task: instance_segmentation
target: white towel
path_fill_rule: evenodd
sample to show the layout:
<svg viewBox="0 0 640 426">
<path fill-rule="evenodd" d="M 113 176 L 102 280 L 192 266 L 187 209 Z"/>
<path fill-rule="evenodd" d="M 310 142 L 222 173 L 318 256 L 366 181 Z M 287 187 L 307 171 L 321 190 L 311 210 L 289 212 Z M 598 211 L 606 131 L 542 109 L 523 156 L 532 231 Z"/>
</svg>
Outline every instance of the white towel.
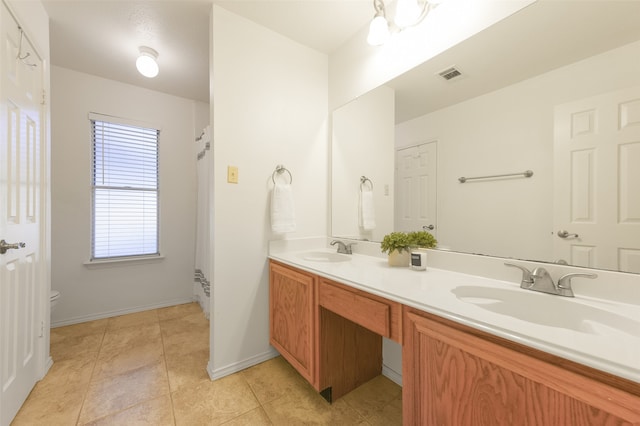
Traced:
<svg viewBox="0 0 640 426">
<path fill-rule="evenodd" d="M 290 184 L 280 183 L 275 183 L 272 193 L 271 206 L 271 224 L 273 232 L 279 233 L 292 232 L 296 230 L 295 212 L 292 188 Z"/>
<path fill-rule="evenodd" d="M 360 213 L 359 218 L 360 226 L 365 230 L 371 230 L 375 229 L 376 225 L 375 220 L 375 211 L 374 204 L 373 191 L 369 190 L 360 190 L 360 202 L 359 207 Z"/>
</svg>

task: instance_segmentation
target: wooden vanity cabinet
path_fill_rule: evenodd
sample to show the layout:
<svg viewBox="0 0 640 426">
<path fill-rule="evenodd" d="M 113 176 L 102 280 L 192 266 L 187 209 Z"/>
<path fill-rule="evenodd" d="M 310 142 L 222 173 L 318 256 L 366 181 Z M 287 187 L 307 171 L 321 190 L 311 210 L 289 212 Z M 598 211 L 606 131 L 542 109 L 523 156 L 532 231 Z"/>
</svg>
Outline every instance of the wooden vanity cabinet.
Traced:
<svg viewBox="0 0 640 426">
<path fill-rule="evenodd" d="M 270 302 L 269 306 L 270 328 L 270 344 L 313 386 L 317 389 L 316 357 L 316 276 L 270 261 Z"/>
<path fill-rule="evenodd" d="M 541 425 L 584 426 L 609 425 L 640 425 L 640 385 L 635 383 L 481 331 L 300 270 L 272 260 L 270 264 L 270 342 L 291 365 L 330 402 L 380 374 L 382 365 L 382 335 L 403 344 L 403 425 Z"/>
<path fill-rule="evenodd" d="M 380 374 L 382 370 L 382 335 L 400 343 L 402 337 L 401 326 L 402 311 L 401 304 L 314 275 L 272 260 L 270 264 L 270 342 L 291 365 L 317 390 L 329 401 L 335 400 Z"/>
<path fill-rule="evenodd" d="M 401 304 L 324 278 L 318 278 L 318 286 L 319 326 L 318 330 L 319 342 L 318 351 L 319 367 L 318 382 L 324 396 L 329 400 L 336 399 L 381 374 L 382 370 L 382 336 L 401 342 L 401 323 L 402 311 Z"/>
<path fill-rule="evenodd" d="M 523 352 L 498 343 L 481 332 L 427 313 L 404 306 L 403 311 L 404 343 L 403 348 L 403 424 L 408 425 L 634 425 L 640 424 L 640 396 L 544 361 L 535 356 L 538 351 L 523 347 Z"/>
<path fill-rule="evenodd" d="M 320 277 L 318 285 L 318 303 L 321 307 L 331 311 L 383 337 L 402 343 L 402 330 L 401 326 L 402 316 L 402 305 L 398 303 L 373 294 L 326 279 Z"/>
</svg>

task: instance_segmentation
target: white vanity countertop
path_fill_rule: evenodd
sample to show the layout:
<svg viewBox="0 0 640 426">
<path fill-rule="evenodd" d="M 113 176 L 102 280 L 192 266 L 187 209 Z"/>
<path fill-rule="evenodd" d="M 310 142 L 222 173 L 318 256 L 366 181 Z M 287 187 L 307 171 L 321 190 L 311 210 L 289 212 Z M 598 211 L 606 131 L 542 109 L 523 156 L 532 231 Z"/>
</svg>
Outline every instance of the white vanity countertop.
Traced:
<svg viewBox="0 0 640 426">
<path fill-rule="evenodd" d="M 636 305 L 581 296 L 578 290 L 574 299 L 520 289 L 518 284 L 445 270 L 428 267 L 426 271 L 417 271 L 407 267 L 389 267 L 385 258 L 354 254 L 348 262 L 324 262 L 304 259 L 304 253 L 310 250 L 269 253 L 272 259 L 327 278 L 490 333 L 636 382 L 640 383 L 640 306 Z M 482 308 L 480 304 L 466 302 L 458 298 L 451 290 L 476 286 L 492 289 L 506 289 L 523 292 L 528 295 L 527 302 L 528 307 L 548 314 L 551 322 L 570 322 L 573 318 L 563 318 L 566 313 L 555 305 L 566 303 L 574 303 L 604 311 L 607 317 L 621 320 L 621 330 L 598 322 L 578 321 L 581 331 L 526 321 L 507 314 L 501 314 Z"/>
</svg>

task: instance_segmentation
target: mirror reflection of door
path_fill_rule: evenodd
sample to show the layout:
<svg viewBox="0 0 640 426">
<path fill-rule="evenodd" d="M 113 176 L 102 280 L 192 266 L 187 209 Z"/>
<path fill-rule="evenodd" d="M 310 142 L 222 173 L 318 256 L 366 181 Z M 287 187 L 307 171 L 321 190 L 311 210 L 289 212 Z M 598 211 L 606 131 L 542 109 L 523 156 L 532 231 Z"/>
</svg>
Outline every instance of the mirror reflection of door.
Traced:
<svg viewBox="0 0 640 426">
<path fill-rule="evenodd" d="M 437 203 L 436 193 L 437 175 L 437 141 L 432 141 L 408 148 L 398 149 L 396 153 L 396 199 L 394 215 L 395 219 L 394 230 L 399 231 L 415 231 L 426 230 L 437 238 L 437 225 L 436 221 Z"/>
<path fill-rule="evenodd" d="M 554 124 L 555 200 L 554 237 L 554 254 L 556 259 L 563 259 L 574 265 L 640 273 L 640 87 L 634 87 L 556 106 Z M 566 231 L 570 235 L 563 234 L 557 231 Z"/>
</svg>

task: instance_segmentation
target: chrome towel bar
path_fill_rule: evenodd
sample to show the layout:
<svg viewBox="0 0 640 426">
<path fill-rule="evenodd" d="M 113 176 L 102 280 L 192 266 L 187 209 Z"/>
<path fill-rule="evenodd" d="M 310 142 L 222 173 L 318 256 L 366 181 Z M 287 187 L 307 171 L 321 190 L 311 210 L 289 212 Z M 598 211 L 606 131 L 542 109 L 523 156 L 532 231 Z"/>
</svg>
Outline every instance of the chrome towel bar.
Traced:
<svg viewBox="0 0 640 426">
<path fill-rule="evenodd" d="M 519 176 L 521 175 L 527 178 L 533 176 L 533 171 L 529 170 L 526 170 L 526 171 L 518 173 L 503 174 L 497 175 L 493 175 L 474 177 L 462 177 L 458 178 L 458 179 L 460 183 L 464 183 L 468 181 L 469 180 L 484 179 L 499 178 L 506 177 Z"/>
</svg>

